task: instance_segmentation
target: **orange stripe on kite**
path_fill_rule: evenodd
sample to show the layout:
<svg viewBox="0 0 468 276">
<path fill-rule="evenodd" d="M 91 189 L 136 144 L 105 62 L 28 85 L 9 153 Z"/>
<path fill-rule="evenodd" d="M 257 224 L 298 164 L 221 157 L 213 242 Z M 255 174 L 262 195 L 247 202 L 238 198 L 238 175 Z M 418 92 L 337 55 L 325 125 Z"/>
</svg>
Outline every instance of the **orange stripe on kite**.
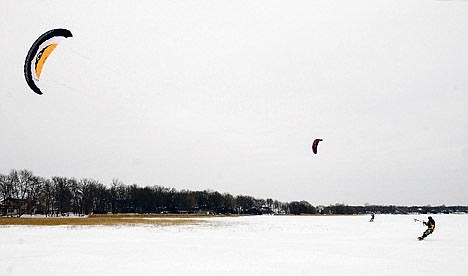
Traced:
<svg viewBox="0 0 468 276">
<path fill-rule="evenodd" d="M 43 66 L 45 62 L 48 57 L 56 47 L 58 44 L 54 43 L 56 44 L 52 44 L 46 47 L 43 52 L 42 55 L 36 64 L 36 65 L 35 69 L 37 78 L 40 78 Z"/>
</svg>

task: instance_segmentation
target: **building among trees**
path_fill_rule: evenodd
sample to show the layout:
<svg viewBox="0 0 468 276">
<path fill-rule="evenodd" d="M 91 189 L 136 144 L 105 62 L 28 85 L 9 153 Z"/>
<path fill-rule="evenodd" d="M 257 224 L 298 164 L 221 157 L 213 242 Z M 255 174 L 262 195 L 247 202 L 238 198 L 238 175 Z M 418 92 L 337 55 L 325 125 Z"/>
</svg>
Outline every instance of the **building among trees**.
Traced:
<svg viewBox="0 0 468 276">
<path fill-rule="evenodd" d="M 24 214 L 35 214 L 36 209 L 31 199 L 32 198 L 23 199 L 13 198 L 9 197 L 1 201 L 0 208 L 0 213 L 4 216 L 20 216 Z"/>
</svg>

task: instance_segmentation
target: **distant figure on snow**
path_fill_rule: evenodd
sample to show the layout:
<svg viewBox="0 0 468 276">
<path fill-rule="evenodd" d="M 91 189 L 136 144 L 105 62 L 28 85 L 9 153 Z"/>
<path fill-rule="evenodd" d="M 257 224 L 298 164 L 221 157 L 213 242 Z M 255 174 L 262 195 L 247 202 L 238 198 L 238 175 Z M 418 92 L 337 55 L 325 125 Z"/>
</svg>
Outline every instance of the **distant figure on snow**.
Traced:
<svg viewBox="0 0 468 276">
<path fill-rule="evenodd" d="M 374 220 L 375 214 L 373 213 L 371 213 L 371 217 L 370 222 L 373 222 Z"/>
<path fill-rule="evenodd" d="M 419 240 L 422 240 L 429 235 L 432 234 L 435 228 L 435 222 L 431 216 L 428 217 L 428 222 L 424 222 L 423 220 L 423 225 L 426 225 L 428 227 L 425 231 L 421 237 L 418 237 Z"/>
</svg>

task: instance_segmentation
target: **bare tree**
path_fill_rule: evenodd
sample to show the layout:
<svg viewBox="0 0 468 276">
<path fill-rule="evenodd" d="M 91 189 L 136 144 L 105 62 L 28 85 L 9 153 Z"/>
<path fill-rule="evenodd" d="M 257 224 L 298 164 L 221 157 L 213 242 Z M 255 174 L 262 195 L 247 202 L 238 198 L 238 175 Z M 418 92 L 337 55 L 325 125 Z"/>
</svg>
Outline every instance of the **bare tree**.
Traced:
<svg viewBox="0 0 468 276">
<path fill-rule="evenodd" d="M 72 196 L 72 194 L 70 190 L 70 180 L 64 177 L 52 177 L 52 181 L 54 185 L 54 191 L 55 207 L 58 212 L 58 214 L 63 214 L 70 211 L 70 203 Z"/>
<path fill-rule="evenodd" d="M 12 186 L 7 175 L 1 174 L 0 175 L 0 201 L 2 201 L 12 196 Z"/>
</svg>

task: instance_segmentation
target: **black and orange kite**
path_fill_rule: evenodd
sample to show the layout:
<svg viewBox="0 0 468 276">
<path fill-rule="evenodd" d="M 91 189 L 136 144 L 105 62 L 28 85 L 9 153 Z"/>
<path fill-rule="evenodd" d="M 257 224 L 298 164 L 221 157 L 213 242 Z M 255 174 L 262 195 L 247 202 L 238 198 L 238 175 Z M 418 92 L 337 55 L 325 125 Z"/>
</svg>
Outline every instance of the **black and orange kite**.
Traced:
<svg viewBox="0 0 468 276">
<path fill-rule="evenodd" d="M 72 37 L 72 33 L 66 29 L 54 29 L 47 32 L 42 35 L 34 42 L 29 51 L 26 57 L 24 68 L 24 73 L 26 81 L 31 89 L 36 93 L 40 95 L 43 94 L 39 87 L 37 85 L 41 75 L 45 61 L 61 41 L 65 38 Z"/>
</svg>

